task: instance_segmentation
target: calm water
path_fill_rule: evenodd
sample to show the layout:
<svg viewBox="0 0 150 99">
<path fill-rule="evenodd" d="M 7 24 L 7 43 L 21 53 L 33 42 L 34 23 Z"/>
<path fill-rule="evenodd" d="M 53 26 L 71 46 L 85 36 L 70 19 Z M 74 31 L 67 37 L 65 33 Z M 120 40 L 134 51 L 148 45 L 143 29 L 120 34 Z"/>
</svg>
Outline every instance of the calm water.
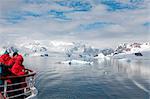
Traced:
<svg viewBox="0 0 150 99">
<path fill-rule="evenodd" d="M 130 63 L 123 62 L 119 62 L 115 60 L 108 61 L 104 60 L 104 61 L 98 64 L 92 65 L 70 65 L 72 66 L 65 64 L 55 64 L 60 60 L 62 60 L 61 57 L 35 57 L 33 58 L 26 58 L 25 65 L 33 69 L 37 72 L 36 81 L 36 86 L 39 92 L 36 98 L 34 99 L 150 99 L 150 93 L 149 95 L 150 89 L 150 61 L 148 60 L 130 62 Z"/>
</svg>

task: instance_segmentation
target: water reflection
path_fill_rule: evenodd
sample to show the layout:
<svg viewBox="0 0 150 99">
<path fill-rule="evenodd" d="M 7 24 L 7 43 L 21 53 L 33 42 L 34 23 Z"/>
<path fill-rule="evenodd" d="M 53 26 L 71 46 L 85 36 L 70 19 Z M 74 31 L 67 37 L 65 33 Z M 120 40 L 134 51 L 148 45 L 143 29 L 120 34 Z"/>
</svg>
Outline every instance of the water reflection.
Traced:
<svg viewBox="0 0 150 99">
<path fill-rule="evenodd" d="M 114 70 L 117 70 L 119 72 L 125 73 L 129 76 L 140 76 L 144 78 L 146 78 L 150 77 L 150 67 L 149 63 L 150 65 L 150 60 L 145 60 L 139 61 L 141 60 L 135 60 L 130 62 L 115 60 L 111 60 L 111 64 L 113 64 Z"/>
<path fill-rule="evenodd" d="M 93 65 L 70 65 L 72 66 L 65 64 L 55 64 L 59 61 L 63 59 L 59 57 L 35 58 L 37 57 L 33 58 L 27 58 L 25 64 L 31 68 L 37 71 L 36 85 L 39 91 L 39 93 L 36 99 L 149 99 L 149 92 L 150 88 L 149 87 L 150 83 L 149 80 L 150 74 L 150 70 L 149 61 L 135 61 L 129 63 L 127 62 L 115 60 L 104 60 Z"/>
<path fill-rule="evenodd" d="M 128 77 L 136 86 L 150 95 L 150 67 L 149 63 L 150 65 L 150 60 L 134 60 L 130 62 L 117 60 L 112 60 L 112 62 L 114 70 L 117 70 L 115 71 L 120 72 L 126 74 Z"/>
</svg>

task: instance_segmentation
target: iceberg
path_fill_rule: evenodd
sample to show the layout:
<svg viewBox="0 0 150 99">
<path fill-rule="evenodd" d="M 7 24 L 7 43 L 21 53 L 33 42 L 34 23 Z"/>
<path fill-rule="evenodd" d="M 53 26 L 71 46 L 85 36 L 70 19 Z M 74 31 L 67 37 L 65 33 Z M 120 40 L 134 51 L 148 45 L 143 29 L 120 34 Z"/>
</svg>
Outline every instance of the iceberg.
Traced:
<svg viewBox="0 0 150 99">
<path fill-rule="evenodd" d="M 81 63 L 88 63 L 86 62 L 90 63 L 94 61 L 95 60 L 94 57 L 96 57 L 100 52 L 100 50 L 96 48 L 89 46 L 88 45 L 81 42 L 77 42 L 75 43 L 74 41 L 73 45 L 74 44 L 71 48 L 67 49 L 65 53 L 66 57 L 66 60 L 78 60 L 75 62 L 79 63 L 83 64 Z"/>
</svg>

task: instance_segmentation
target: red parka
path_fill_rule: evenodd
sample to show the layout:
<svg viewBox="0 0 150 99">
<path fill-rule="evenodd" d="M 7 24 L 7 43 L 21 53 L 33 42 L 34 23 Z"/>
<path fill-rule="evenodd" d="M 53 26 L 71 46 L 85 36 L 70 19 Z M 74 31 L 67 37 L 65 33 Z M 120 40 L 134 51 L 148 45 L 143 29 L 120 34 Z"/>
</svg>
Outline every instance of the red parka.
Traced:
<svg viewBox="0 0 150 99">
<path fill-rule="evenodd" d="M 25 72 L 25 67 L 22 65 L 23 61 L 23 57 L 20 55 L 19 54 L 16 58 L 15 63 L 12 67 L 11 70 L 12 73 L 18 76 L 23 75 L 27 74 Z"/>
<path fill-rule="evenodd" d="M 16 60 L 19 61 L 23 62 L 24 60 L 22 56 L 23 55 L 17 55 Z"/>
<path fill-rule="evenodd" d="M 17 57 L 12 57 L 7 64 L 9 66 L 13 66 L 15 64 L 16 58 Z"/>
<path fill-rule="evenodd" d="M 10 54 L 3 54 L 0 58 L 0 63 L 2 63 L 6 65 L 8 64 L 8 63 L 11 58 L 9 55 Z"/>
</svg>

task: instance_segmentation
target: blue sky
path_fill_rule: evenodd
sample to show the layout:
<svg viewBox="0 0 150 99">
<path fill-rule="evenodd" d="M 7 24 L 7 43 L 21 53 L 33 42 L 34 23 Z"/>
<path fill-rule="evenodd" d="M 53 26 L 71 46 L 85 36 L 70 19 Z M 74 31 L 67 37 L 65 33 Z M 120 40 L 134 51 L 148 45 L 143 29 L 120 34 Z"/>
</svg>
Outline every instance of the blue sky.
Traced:
<svg viewBox="0 0 150 99">
<path fill-rule="evenodd" d="M 145 42 L 150 41 L 150 13 L 149 4 L 150 4 L 149 0 L 0 0 L 0 42 L 15 41 L 19 39 L 40 39 L 57 40 L 74 41 L 78 41 L 82 40 L 84 41 L 96 43 L 100 45 L 105 44 L 109 46 L 124 42 L 138 41 Z M 104 42 L 109 42 L 107 43 Z"/>
</svg>

